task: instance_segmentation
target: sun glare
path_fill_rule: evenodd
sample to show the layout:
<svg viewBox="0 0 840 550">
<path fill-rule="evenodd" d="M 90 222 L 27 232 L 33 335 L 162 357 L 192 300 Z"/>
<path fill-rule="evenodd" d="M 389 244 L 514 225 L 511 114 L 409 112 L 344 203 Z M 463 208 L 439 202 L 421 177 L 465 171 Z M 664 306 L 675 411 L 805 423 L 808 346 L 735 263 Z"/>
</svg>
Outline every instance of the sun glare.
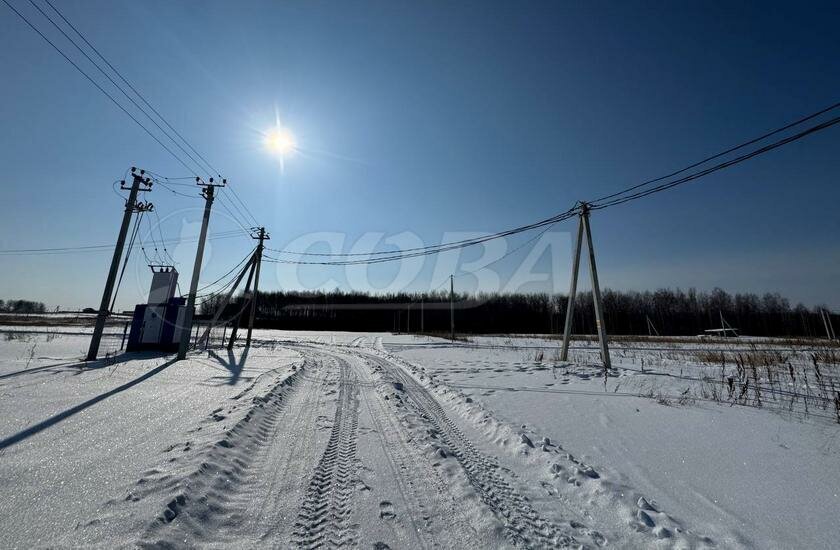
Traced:
<svg viewBox="0 0 840 550">
<path fill-rule="evenodd" d="M 266 133 L 264 142 L 266 147 L 269 151 L 282 157 L 287 156 L 294 152 L 297 146 L 295 138 L 291 131 L 286 128 L 281 127 L 277 127 L 270 130 Z"/>
</svg>

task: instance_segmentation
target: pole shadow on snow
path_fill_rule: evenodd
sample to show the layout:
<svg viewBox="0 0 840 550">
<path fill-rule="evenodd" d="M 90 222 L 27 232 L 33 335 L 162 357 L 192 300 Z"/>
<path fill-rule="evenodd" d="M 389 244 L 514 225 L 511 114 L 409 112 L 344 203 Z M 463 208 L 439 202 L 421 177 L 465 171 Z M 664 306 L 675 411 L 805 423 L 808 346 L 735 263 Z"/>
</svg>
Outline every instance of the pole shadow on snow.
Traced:
<svg viewBox="0 0 840 550">
<path fill-rule="evenodd" d="M 66 362 L 24 369 L 0 375 L 0 380 L 15 377 L 22 375 L 44 371 L 55 368 L 70 367 L 78 367 L 84 364 L 74 361 L 70 362 Z"/>
<path fill-rule="evenodd" d="M 238 361 L 236 359 L 233 350 L 227 350 L 227 360 L 220 356 L 214 350 L 208 350 L 209 355 L 215 359 L 225 368 L 231 373 L 230 377 L 227 383 L 229 385 L 234 385 L 238 382 L 247 359 L 249 351 L 249 347 L 245 347 Z"/>
<path fill-rule="evenodd" d="M 177 362 L 174 358 L 165 363 L 126 383 L 64 411 L 4 439 L 0 440 L 0 450 L 3 450 L 45 430 L 74 415 L 114 395 L 122 392 L 156 375 Z M 136 356 L 123 359 L 123 361 L 136 357 Z"/>
<path fill-rule="evenodd" d="M 132 353 L 125 353 L 106 359 L 99 359 L 95 361 L 73 361 L 40 366 L 34 367 L 0 375 L 0 380 L 38 372 L 48 371 L 51 369 L 58 369 L 58 372 L 66 370 L 73 370 L 79 373 L 90 370 L 95 370 L 114 366 L 132 360 L 138 360 L 151 359 L 164 356 L 168 354 L 157 352 L 134 352 Z"/>
</svg>

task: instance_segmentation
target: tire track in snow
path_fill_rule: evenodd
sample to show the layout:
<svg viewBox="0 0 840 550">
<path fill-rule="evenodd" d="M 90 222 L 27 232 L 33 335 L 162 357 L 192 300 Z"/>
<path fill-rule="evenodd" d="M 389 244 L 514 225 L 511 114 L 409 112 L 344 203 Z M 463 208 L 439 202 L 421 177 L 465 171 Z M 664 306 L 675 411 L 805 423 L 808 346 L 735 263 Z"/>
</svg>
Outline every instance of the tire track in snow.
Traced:
<svg viewBox="0 0 840 550">
<path fill-rule="evenodd" d="M 416 512 L 423 514 L 422 519 L 427 520 L 425 507 L 414 489 L 414 480 L 410 479 L 411 469 L 407 463 L 407 451 L 393 424 L 394 420 L 393 414 L 386 410 L 378 399 L 373 406 L 371 397 L 366 394 L 362 398 L 381 445 L 381 449 L 395 482 L 395 486 L 408 512 L 407 516 L 412 528 L 411 533 L 415 536 L 417 544 L 422 548 L 428 547 L 429 545 L 423 529 L 417 523 L 414 518 Z M 389 423 L 388 429 L 383 427 L 383 423 Z"/>
<path fill-rule="evenodd" d="M 356 455 L 359 409 L 358 389 L 350 366 L 342 358 L 337 358 L 340 366 L 339 395 L 332 429 L 325 451 L 316 467 L 296 521 L 292 541 L 297 546 L 308 548 L 356 546 L 355 527 L 350 524 L 351 507 L 357 466 Z"/>
<path fill-rule="evenodd" d="M 442 478 L 440 465 L 430 458 L 431 448 L 406 430 L 400 414 L 406 412 L 392 383 L 373 370 L 366 355 L 351 353 L 346 346 L 301 346 L 319 355 L 327 355 L 336 362 L 346 361 L 355 375 L 348 383 L 358 389 L 360 405 L 357 461 L 360 465 L 353 478 L 354 497 L 351 521 L 359 525 L 355 539 L 378 548 L 466 548 L 484 548 L 498 546 L 498 535 L 491 530 L 477 531 L 474 525 L 477 514 L 487 513 L 483 507 L 464 506 L 465 487 L 460 484 L 454 489 L 451 480 Z"/>
<path fill-rule="evenodd" d="M 268 497 L 279 478 L 286 480 L 295 455 L 312 453 L 308 449 L 314 444 L 315 412 L 319 409 L 328 377 L 315 378 L 305 377 L 303 372 L 319 370 L 313 361 L 305 361 L 303 366 L 291 375 L 278 383 L 264 396 L 254 398 L 249 412 L 225 433 L 224 437 L 195 458 L 202 461 L 193 472 L 183 478 L 167 483 L 163 490 L 175 492 L 165 506 L 160 516 L 150 525 L 143 538 L 144 545 L 178 545 L 187 538 L 200 541 L 237 541 L 241 543 L 259 536 L 265 529 L 265 524 L 272 526 L 277 523 L 263 517 L 268 499 L 262 485 L 266 478 L 270 479 Z"/>
<path fill-rule="evenodd" d="M 438 533 L 443 532 L 454 538 L 448 544 L 454 548 L 463 547 L 476 542 L 478 534 L 463 514 L 463 503 L 455 500 L 450 490 L 450 484 L 441 477 L 438 468 L 432 466 L 421 449 L 410 436 L 407 441 L 402 434 L 406 431 L 400 424 L 396 412 L 379 392 L 364 392 L 363 400 L 378 440 L 382 454 L 386 460 L 403 503 L 413 537 L 420 548 L 439 547 L 441 542 L 431 527 L 433 522 L 439 522 L 443 526 L 435 526 Z M 392 387 L 388 382 L 380 381 L 376 384 L 383 388 Z M 355 360 L 367 363 L 367 358 L 356 356 Z M 377 478 L 381 479 L 382 473 L 378 472 Z"/>
<path fill-rule="evenodd" d="M 312 456 L 317 446 L 317 438 L 312 433 L 318 429 L 318 422 L 322 417 L 317 414 L 322 408 L 328 394 L 327 389 L 335 383 L 335 378 L 324 374 L 311 378 L 303 374 L 299 377 L 308 383 L 305 394 L 289 413 L 291 417 L 275 433 L 262 468 L 255 474 L 250 487 L 244 493 L 248 505 L 244 513 L 245 524 L 241 530 L 244 536 L 261 533 L 259 542 L 277 544 L 287 536 L 288 522 L 283 521 L 290 494 L 296 494 L 304 490 L 305 473 L 308 469 L 308 463 L 301 457 Z M 267 486 L 263 483 L 269 479 Z"/>
<path fill-rule="evenodd" d="M 471 485 L 477 492 L 481 499 L 504 525 L 506 538 L 514 545 L 526 547 L 562 547 L 579 546 L 581 543 L 559 526 L 541 517 L 504 477 L 496 461 L 479 451 L 448 416 L 440 405 L 430 393 L 397 365 L 378 356 L 365 354 L 367 358 L 378 365 L 400 383 L 416 408 L 416 413 L 433 427 L 435 433 L 461 465 Z"/>
</svg>

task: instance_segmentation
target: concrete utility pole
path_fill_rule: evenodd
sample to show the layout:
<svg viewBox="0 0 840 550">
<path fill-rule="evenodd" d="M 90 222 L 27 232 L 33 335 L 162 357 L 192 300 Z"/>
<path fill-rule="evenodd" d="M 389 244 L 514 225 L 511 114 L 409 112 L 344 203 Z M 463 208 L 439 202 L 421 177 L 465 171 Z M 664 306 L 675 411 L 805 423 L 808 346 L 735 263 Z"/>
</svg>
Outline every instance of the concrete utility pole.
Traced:
<svg viewBox="0 0 840 550">
<path fill-rule="evenodd" d="M 129 197 L 126 201 L 123 218 L 102 298 L 88 352 L 86 360 L 91 361 L 96 359 L 105 325 L 109 312 L 111 298 L 132 215 L 137 209 L 137 198 L 138 192 L 151 190 L 152 183 L 150 178 L 145 177 L 145 171 L 140 169 L 139 174 L 133 166 L 131 170 L 133 180 L 130 188 L 125 187 L 125 182 L 121 181 L 121 189 L 130 189 Z"/>
<path fill-rule="evenodd" d="M 568 361 L 568 352 L 573 322 L 574 311 L 578 278 L 583 231 L 583 221 L 581 217 L 579 221 L 572 267 L 570 288 L 568 296 L 565 325 L 564 330 L 564 335 L 560 359 L 563 361 Z"/>
<path fill-rule="evenodd" d="M 258 291 L 259 280 L 262 255 L 264 247 L 264 241 L 270 239 L 264 227 L 257 228 L 257 235 L 251 237 L 260 240 L 255 253 L 256 263 L 256 268 L 254 281 L 253 294 L 251 304 L 248 329 L 246 339 L 246 347 L 250 347 L 252 335 L 253 326 L 257 309 Z"/>
<path fill-rule="evenodd" d="M 575 256 L 573 262 L 572 278 L 564 337 L 563 347 L 561 353 L 561 360 L 567 360 L 569 342 L 573 317 L 573 311 L 582 242 L 582 236 L 586 237 L 589 256 L 589 263 L 593 297 L 596 319 L 596 329 L 598 334 L 602 358 L 605 369 L 611 368 L 611 364 L 608 345 L 599 283 L 589 220 L 589 205 L 583 202 L 580 207 L 580 221 L 578 229 L 578 236 Z"/>
<path fill-rule="evenodd" d="M 207 326 L 204 332 L 198 340 L 198 345 L 206 348 L 209 344 L 211 330 L 217 323 L 229 303 L 239 284 L 247 271 L 250 270 L 256 258 L 253 253 L 251 257 L 246 263 L 237 277 L 233 285 L 226 294 L 224 298 L 218 307 L 211 322 Z"/>
<path fill-rule="evenodd" d="M 214 198 L 214 191 L 216 187 L 223 187 L 227 181 L 222 179 L 222 184 L 216 185 L 211 177 L 208 184 L 203 184 L 197 177 L 197 183 L 204 188 L 202 194 L 205 199 L 205 206 L 191 282 L 183 323 L 177 360 L 185 359 L 189 346 L 197 291 L 209 222 L 210 214 Z"/>
<path fill-rule="evenodd" d="M 454 341 L 454 334 L 455 336 L 454 327 L 454 275 L 450 275 L 450 339 Z"/>
<path fill-rule="evenodd" d="M 238 330 L 244 310 L 250 305 L 251 296 L 250 292 L 256 266 L 256 261 L 252 261 L 246 285 L 243 294 L 243 306 L 241 311 L 236 316 L 233 322 L 232 331 L 228 343 L 227 349 L 231 351 L 237 338 Z"/>
<path fill-rule="evenodd" d="M 600 288 L 597 272 L 594 249 L 592 241 L 589 219 L 589 206 L 585 203 L 582 207 L 582 217 L 584 225 L 584 232 L 586 236 L 589 253 L 590 272 L 594 304 L 596 316 L 596 326 L 599 338 L 603 362 L 605 369 L 611 368 L 611 363 L 608 346 Z"/>
</svg>

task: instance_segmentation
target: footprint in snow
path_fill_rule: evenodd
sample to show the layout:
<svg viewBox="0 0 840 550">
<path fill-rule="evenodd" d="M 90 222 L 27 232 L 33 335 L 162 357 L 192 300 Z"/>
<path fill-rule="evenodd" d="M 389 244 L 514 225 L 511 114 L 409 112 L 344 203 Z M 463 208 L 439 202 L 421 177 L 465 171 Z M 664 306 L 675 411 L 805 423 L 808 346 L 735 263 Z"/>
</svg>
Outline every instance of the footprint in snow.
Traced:
<svg viewBox="0 0 840 550">
<path fill-rule="evenodd" d="M 394 507 L 392 503 L 388 501 L 381 501 L 379 507 L 380 505 L 380 518 L 388 520 L 394 519 L 397 516 L 394 512 Z"/>
</svg>

